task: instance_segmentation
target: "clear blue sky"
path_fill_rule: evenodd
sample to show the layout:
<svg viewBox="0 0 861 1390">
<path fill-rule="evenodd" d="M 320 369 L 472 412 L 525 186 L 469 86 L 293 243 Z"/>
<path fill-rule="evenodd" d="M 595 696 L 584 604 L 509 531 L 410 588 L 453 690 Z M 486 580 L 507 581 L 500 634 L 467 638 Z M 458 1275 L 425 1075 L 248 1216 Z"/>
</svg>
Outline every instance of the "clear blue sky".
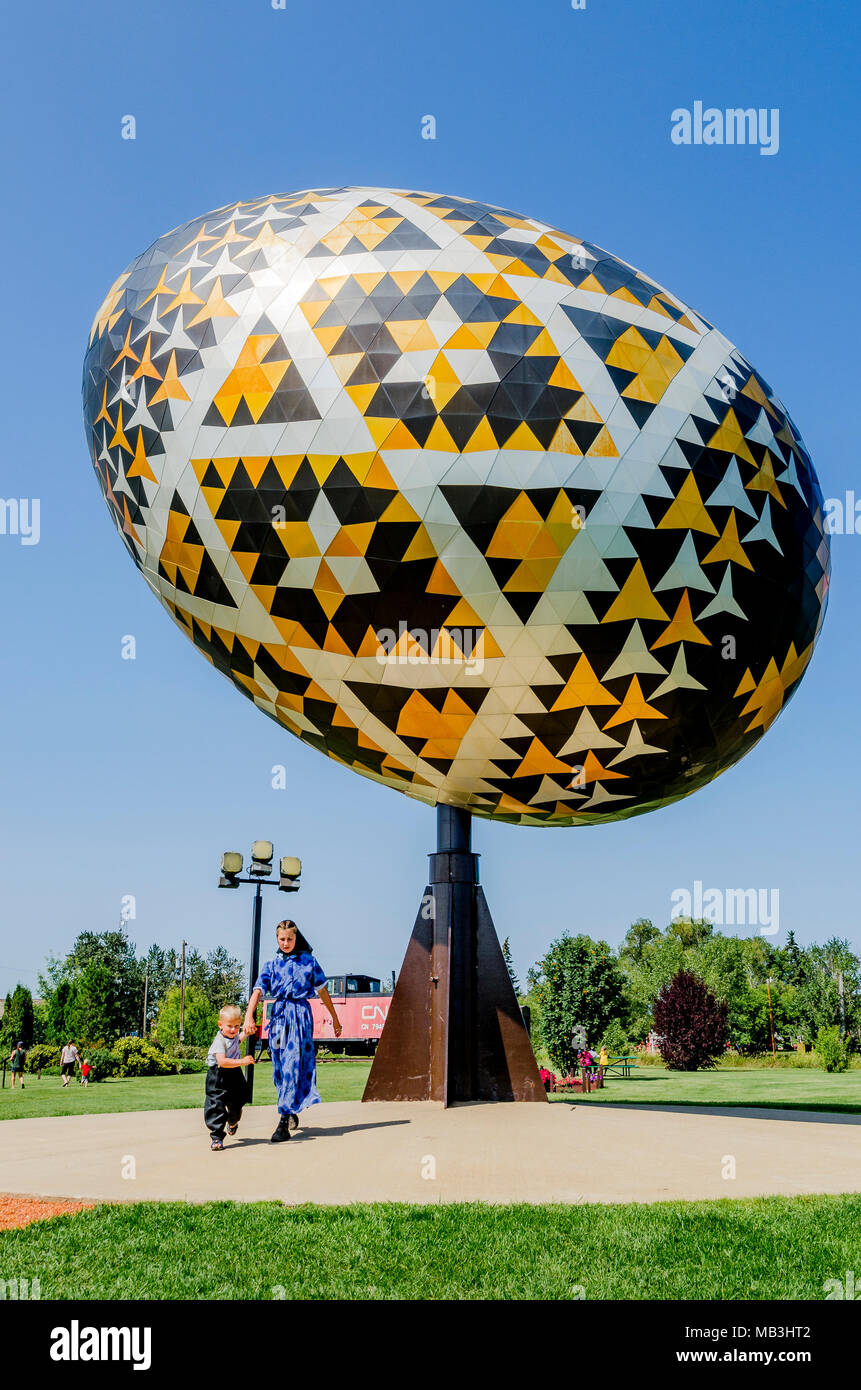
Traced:
<svg viewBox="0 0 861 1390">
<path fill-rule="evenodd" d="M 80 411 L 80 367 L 92 316 L 116 274 L 159 234 L 220 204 L 269 192 L 352 182 L 460 193 L 532 215 L 603 246 L 647 272 L 710 319 L 747 355 L 787 404 L 810 449 L 826 498 L 857 487 L 858 230 L 858 12 L 836 0 L 768 5 L 591 0 L 578 12 L 566 0 L 351 4 L 294 0 L 276 12 L 267 0 L 65 4 L 50 0 L 10 12 L 4 26 L 4 245 L 2 368 L 5 401 L 1 495 L 41 498 L 41 542 L 30 547 L 0 535 L 3 604 L 1 992 L 35 977 L 47 951 L 64 951 L 80 930 L 114 927 L 124 893 L 137 896 L 136 943 L 223 945 L 247 955 L 249 895 L 216 891 L 219 854 L 264 835 L 305 862 L 302 894 L 269 903 L 266 929 L 289 907 L 329 969 L 399 970 L 434 845 L 433 813 L 326 760 L 271 723 L 205 662 L 147 590 L 115 533 L 88 462 Z M 634 916 L 667 923 L 673 889 L 692 885 L 778 888 L 781 926 L 805 942 L 838 932 L 861 946 L 857 904 L 861 535 L 834 536 L 831 605 L 816 656 L 794 700 L 752 755 L 710 787 L 665 811 L 607 827 L 530 829 L 475 823 L 483 879 L 500 936 L 509 935 L 521 975 L 565 927 L 618 942 Z M 745 147 L 678 147 L 669 141 L 671 111 L 701 99 L 706 106 L 780 108 L 780 152 L 772 158 Z M 285 763 L 289 789 L 271 790 L 270 768 Z M 123 635 L 137 637 L 137 661 L 120 660 Z M 136 116 L 137 140 L 121 140 L 121 118 Z M 437 140 L 421 139 L 421 117 L 436 116 Z"/>
</svg>

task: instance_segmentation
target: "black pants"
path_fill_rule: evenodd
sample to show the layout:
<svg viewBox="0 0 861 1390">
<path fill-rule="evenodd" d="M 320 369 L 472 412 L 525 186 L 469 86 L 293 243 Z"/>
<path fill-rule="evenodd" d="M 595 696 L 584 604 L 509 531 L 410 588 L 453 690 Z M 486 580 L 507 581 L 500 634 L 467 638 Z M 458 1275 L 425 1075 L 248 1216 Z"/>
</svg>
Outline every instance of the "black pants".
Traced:
<svg viewBox="0 0 861 1390">
<path fill-rule="evenodd" d="M 226 1124 L 237 1124 L 241 1117 L 242 1109 L 248 1098 L 247 1085 L 241 1068 L 222 1068 L 216 1064 L 208 1069 L 206 1077 L 204 1115 L 205 1124 L 213 1139 L 223 1140 Z"/>
</svg>

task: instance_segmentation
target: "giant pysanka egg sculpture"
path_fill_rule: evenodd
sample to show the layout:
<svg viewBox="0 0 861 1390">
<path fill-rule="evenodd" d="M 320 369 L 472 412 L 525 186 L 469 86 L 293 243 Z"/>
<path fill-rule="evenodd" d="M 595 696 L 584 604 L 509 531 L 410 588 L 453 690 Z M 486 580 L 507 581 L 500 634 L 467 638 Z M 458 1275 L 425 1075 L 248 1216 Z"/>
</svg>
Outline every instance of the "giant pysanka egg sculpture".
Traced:
<svg viewBox="0 0 861 1390">
<path fill-rule="evenodd" d="M 819 487 L 801 435 L 768 384 L 710 323 L 642 273 L 594 245 L 527 217 L 457 197 L 369 188 L 335 188 L 264 197 L 202 215 L 157 240 L 114 281 L 92 324 L 82 387 L 92 463 L 120 535 L 151 588 L 208 660 L 286 729 L 350 768 L 418 799 L 524 824 L 589 824 L 651 810 L 693 792 L 751 749 L 778 714 L 808 664 L 824 611 L 830 562 Z"/>
</svg>

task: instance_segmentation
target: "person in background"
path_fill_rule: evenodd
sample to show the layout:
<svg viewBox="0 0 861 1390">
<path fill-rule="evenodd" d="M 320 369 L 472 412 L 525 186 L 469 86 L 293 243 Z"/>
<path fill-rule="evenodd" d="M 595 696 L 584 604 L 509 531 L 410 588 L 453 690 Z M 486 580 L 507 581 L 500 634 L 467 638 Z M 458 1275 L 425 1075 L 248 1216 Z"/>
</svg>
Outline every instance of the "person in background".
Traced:
<svg viewBox="0 0 861 1390">
<path fill-rule="evenodd" d="M 87 1086 L 92 1069 L 91 1065 L 87 1059 L 84 1060 L 81 1067 L 81 1079 L 80 1084 L 83 1086 Z"/>
<path fill-rule="evenodd" d="M 67 1087 L 74 1073 L 75 1066 L 80 1064 L 80 1056 L 77 1048 L 70 1040 L 61 1051 L 61 1065 L 62 1081 L 63 1087 Z"/>
<path fill-rule="evenodd" d="M 25 1089 L 23 1077 L 27 1054 L 23 1041 L 19 1040 L 10 1057 L 11 1071 L 12 1078 L 11 1085 L 13 1091 L 15 1088 L 16 1080 L 20 1075 L 21 1090 Z"/>
</svg>

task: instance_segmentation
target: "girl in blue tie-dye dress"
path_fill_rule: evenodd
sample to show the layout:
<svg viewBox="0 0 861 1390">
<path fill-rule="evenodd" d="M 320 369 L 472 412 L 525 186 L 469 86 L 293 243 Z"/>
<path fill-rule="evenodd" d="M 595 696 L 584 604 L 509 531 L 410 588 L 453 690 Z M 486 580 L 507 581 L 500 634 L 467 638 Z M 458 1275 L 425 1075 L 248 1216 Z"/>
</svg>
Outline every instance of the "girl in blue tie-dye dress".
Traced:
<svg viewBox="0 0 861 1390">
<path fill-rule="evenodd" d="M 316 993 L 330 1013 L 336 1038 L 340 1036 L 342 1029 L 335 1009 L 325 985 L 326 977 L 305 939 L 293 921 L 280 922 L 276 930 L 278 949 L 276 957 L 262 965 L 248 1004 L 245 1023 L 246 1033 L 256 1032 L 255 1011 L 260 998 L 271 995 L 273 1001 L 269 1019 L 269 1046 L 273 1067 L 273 1078 L 278 1094 L 279 1126 L 271 1137 L 273 1143 L 290 1139 L 290 1131 L 298 1126 L 298 1112 L 322 1100 L 317 1089 L 312 1016 L 308 1001 Z"/>
</svg>

